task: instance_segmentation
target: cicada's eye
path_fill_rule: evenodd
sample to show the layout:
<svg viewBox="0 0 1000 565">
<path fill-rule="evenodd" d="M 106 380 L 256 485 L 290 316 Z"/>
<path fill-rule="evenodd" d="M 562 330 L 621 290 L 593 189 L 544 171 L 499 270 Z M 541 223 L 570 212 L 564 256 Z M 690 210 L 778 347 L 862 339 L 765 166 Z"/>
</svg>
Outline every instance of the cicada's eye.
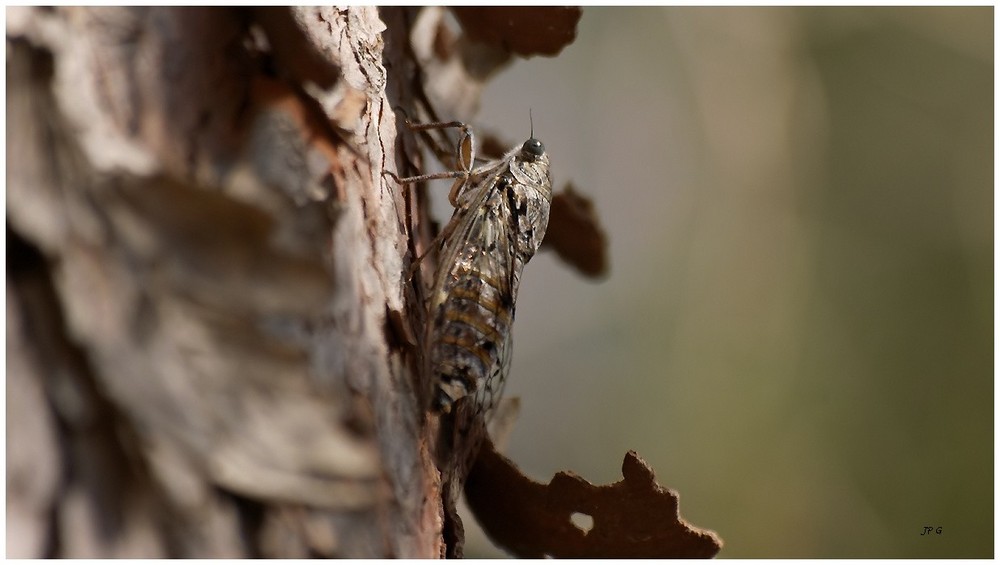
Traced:
<svg viewBox="0 0 1000 565">
<path fill-rule="evenodd" d="M 529 138 L 522 146 L 522 153 L 536 157 L 541 157 L 545 152 L 544 146 L 541 141 L 534 138 Z"/>
</svg>

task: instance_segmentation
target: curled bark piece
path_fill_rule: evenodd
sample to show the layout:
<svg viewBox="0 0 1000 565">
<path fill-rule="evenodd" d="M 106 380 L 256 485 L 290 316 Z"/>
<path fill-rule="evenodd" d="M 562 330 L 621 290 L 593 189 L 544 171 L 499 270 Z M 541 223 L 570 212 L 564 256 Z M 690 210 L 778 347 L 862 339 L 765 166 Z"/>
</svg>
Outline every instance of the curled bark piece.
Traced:
<svg viewBox="0 0 1000 565">
<path fill-rule="evenodd" d="M 576 26 L 582 14 L 582 10 L 577 7 L 526 7 L 509 6 L 505 7 L 453 7 L 452 9 L 465 31 L 472 40 L 496 46 L 523 57 L 528 57 L 536 55 L 555 56 L 576 38 Z"/>
<path fill-rule="evenodd" d="M 518 557 L 595 558 L 713 558 L 722 547 L 722 541 L 714 532 L 693 527 L 680 517 L 676 493 L 657 484 L 652 470 L 634 451 L 627 452 L 623 464 L 623 480 L 609 485 L 597 486 L 569 472 L 559 472 L 546 486 L 527 479 L 512 462 L 496 452 L 492 444 L 486 439 L 466 483 L 465 490 L 468 503 L 486 533 L 495 543 Z"/>
<path fill-rule="evenodd" d="M 543 243 L 553 247 L 561 259 L 574 267 L 584 275 L 594 278 L 606 275 L 608 270 L 607 247 L 607 238 L 594 210 L 592 200 L 576 192 L 569 183 L 563 191 L 554 195 L 550 215 L 550 225 Z"/>
</svg>

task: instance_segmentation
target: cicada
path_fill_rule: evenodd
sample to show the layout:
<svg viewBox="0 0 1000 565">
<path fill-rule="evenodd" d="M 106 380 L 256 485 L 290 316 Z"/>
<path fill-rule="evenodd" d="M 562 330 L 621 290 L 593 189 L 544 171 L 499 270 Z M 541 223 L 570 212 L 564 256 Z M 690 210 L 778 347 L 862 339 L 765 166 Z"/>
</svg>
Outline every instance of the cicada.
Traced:
<svg viewBox="0 0 1000 565">
<path fill-rule="evenodd" d="M 404 184 L 425 180 L 449 178 L 456 179 L 448 198 L 456 210 L 442 231 L 436 271 L 428 302 L 428 324 L 425 347 L 434 381 L 431 408 L 438 413 L 448 413 L 463 398 L 474 397 L 474 412 L 485 415 L 499 402 L 509 370 L 512 351 L 512 332 L 517 294 L 523 269 L 539 248 L 547 227 L 552 196 L 549 160 L 543 144 L 533 136 L 498 159 L 475 166 L 473 132 L 461 121 L 410 125 L 413 130 L 457 128 L 462 131 L 457 150 L 457 170 L 396 180 Z"/>
</svg>

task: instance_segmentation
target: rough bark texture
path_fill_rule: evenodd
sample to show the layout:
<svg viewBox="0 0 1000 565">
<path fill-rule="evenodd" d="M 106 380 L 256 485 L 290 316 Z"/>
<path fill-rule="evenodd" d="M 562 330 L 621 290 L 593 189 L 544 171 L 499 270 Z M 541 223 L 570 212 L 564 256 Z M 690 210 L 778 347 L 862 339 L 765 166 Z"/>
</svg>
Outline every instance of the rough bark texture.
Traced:
<svg viewBox="0 0 1000 565">
<path fill-rule="evenodd" d="M 397 107 L 407 108 L 416 64 L 409 37 L 415 10 L 344 9 L 105 8 L 7 9 L 7 243 L 7 491 L 8 557 L 434 557 L 442 554 L 439 482 L 416 392 L 413 289 L 405 279 L 411 229 L 425 206 L 381 174 L 395 168 Z M 410 162 L 419 158 L 414 147 L 401 148 Z"/>
</svg>

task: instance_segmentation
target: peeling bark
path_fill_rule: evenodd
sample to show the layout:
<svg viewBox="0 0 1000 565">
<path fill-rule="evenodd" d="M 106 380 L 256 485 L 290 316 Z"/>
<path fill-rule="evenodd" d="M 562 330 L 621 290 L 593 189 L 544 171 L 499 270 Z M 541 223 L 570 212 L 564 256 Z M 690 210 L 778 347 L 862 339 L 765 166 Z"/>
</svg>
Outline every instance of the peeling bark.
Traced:
<svg viewBox="0 0 1000 565">
<path fill-rule="evenodd" d="M 385 89 L 390 77 L 407 69 L 407 10 L 348 9 L 108 8 L 10 8 L 7 19 L 8 139 L 8 538 L 11 557 L 434 557 L 442 554 L 439 486 L 416 393 L 413 350 L 405 338 L 415 300 L 402 275 L 409 260 L 409 228 L 421 207 L 381 176 L 396 151 L 396 116 Z"/>
</svg>

